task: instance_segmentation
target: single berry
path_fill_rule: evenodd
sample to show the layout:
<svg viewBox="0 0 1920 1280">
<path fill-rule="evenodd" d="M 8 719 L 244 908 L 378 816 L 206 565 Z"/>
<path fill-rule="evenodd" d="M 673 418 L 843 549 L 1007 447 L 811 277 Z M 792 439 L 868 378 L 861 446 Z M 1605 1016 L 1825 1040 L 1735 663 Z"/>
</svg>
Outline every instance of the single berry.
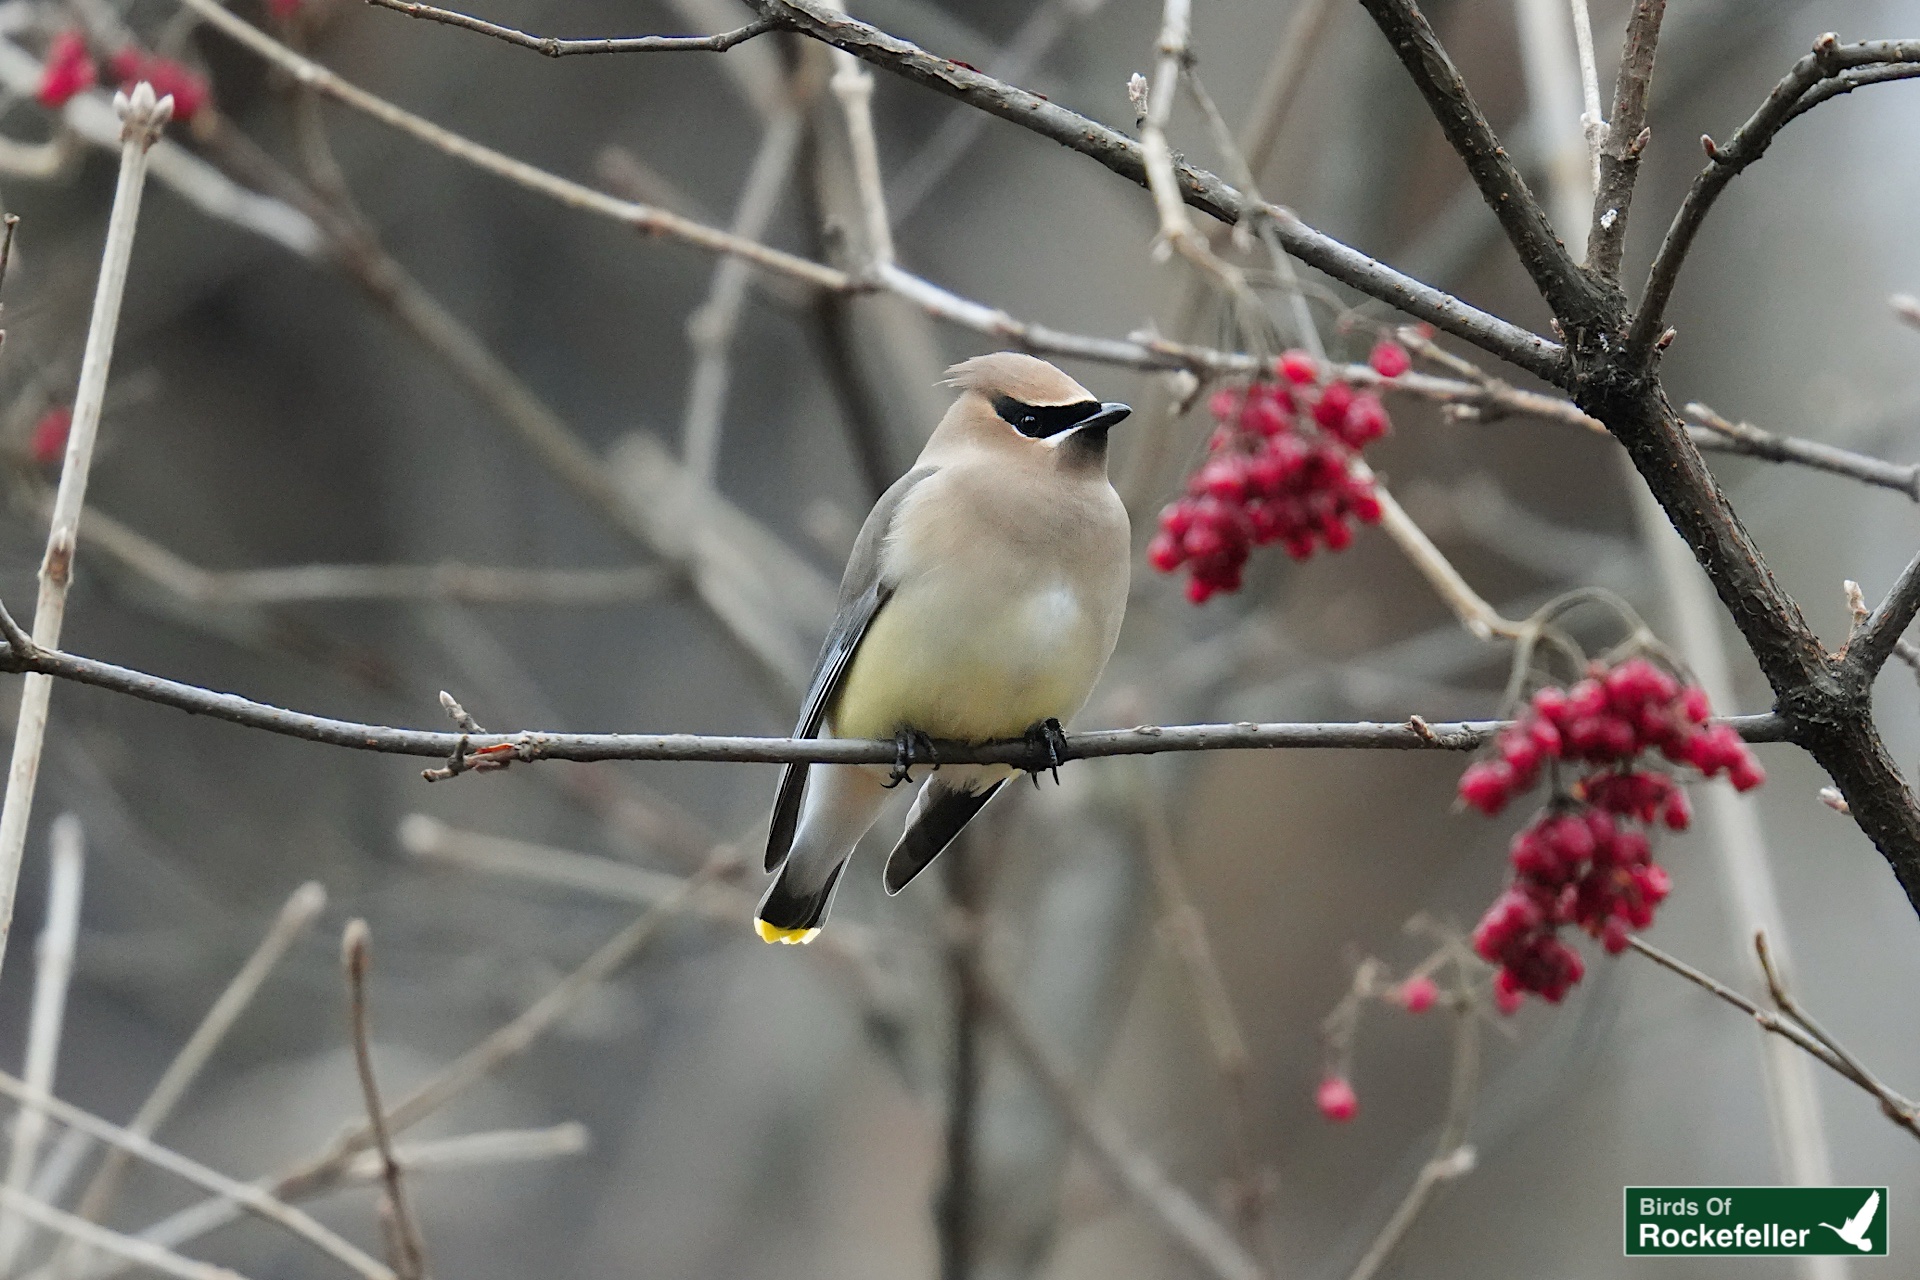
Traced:
<svg viewBox="0 0 1920 1280">
<path fill-rule="evenodd" d="M 1370 353 L 1368 363 L 1377 373 L 1386 378 L 1396 378 L 1409 371 L 1411 362 L 1408 352 L 1400 344 L 1389 339 L 1383 339 L 1375 345 Z"/>
<path fill-rule="evenodd" d="M 1358 1112 L 1358 1098 L 1350 1083 L 1345 1078 L 1335 1075 L 1329 1075 L 1319 1085 L 1315 1094 L 1316 1107 L 1327 1120 L 1338 1123 L 1350 1121 Z"/>
<path fill-rule="evenodd" d="M 1423 1013 L 1432 1008 L 1439 996 L 1438 986 L 1430 977 L 1420 975 L 1408 979 L 1398 987 L 1394 997 L 1408 1012 L 1416 1014 Z"/>
<path fill-rule="evenodd" d="M 35 96 L 40 105 L 51 108 L 61 107 L 79 93 L 93 86 L 97 80 L 97 67 L 87 48 L 84 35 L 76 29 L 58 33 L 50 42 Z"/>
</svg>

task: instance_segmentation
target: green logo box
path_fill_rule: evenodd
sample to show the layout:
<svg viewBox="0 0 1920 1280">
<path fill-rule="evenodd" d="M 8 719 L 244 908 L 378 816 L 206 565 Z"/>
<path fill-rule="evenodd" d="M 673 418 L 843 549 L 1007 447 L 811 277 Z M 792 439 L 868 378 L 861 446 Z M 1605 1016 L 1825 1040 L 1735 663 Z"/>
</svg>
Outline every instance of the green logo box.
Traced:
<svg viewBox="0 0 1920 1280">
<path fill-rule="evenodd" d="M 1806 1255 L 1887 1256 L 1889 1249 L 1888 1189 L 1884 1187 L 1628 1187 L 1623 1188 L 1624 1251 L 1627 1256 L 1761 1256 Z"/>
</svg>

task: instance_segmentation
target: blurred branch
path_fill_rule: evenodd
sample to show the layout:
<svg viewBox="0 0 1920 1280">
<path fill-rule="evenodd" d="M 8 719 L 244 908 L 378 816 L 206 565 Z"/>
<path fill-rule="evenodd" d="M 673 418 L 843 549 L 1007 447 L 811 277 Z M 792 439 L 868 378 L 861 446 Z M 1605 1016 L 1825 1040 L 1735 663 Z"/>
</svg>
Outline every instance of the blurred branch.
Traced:
<svg viewBox="0 0 1920 1280">
<path fill-rule="evenodd" d="M 518 761 L 639 759 L 753 762 L 892 763 L 897 756 L 895 743 L 846 739 L 797 739 L 675 734 L 573 734 L 533 732 L 482 735 L 396 728 L 307 715 L 36 646 L 0 607 L 0 627 L 12 646 L 0 659 L 0 670 L 33 672 L 71 680 L 247 727 L 330 745 L 399 755 L 450 757 L 458 753 Z M 1067 734 L 1062 760 L 1181 751 L 1271 748 L 1331 748 L 1471 751 L 1478 748 L 1504 725 L 1500 720 L 1429 724 L 1417 717 L 1401 724 L 1335 723 L 1151 726 Z M 1046 768 L 1046 747 L 1020 738 L 990 744 L 934 743 L 939 761 L 946 763 L 1004 763 L 1035 770 Z M 1782 720 L 1769 714 L 1729 718 L 1749 741 L 1778 741 L 1785 730 Z"/>
<path fill-rule="evenodd" d="M 845 290 L 862 287 L 848 276 L 643 206 L 630 205 L 543 172 L 446 131 L 344 81 L 219 8 L 213 0 L 181 0 L 210 23 L 321 92 L 462 159 L 574 206 L 660 231 L 718 251 L 737 252 L 766 267 L 802 276 L 820 287 Z M 787 0 L 751 0 L 755 7 L 778 24 L 1061 142 L 1137 182 L 1147 182 L 1141 145 L 1113 129 L 818 5 Z M 1351 285 L 1551 380 L 1560 373 L 1561 347 L 1410 278 L 1310 228 L 1284 208 L 1267 209 L 1289 253 Z M 1186 201 L 1228 222 L 1238 221 L 1247 211 L 1245 197 L 1216 177 L 1180 164 L 1176 173 Z M 942 316 L 1005 337 L 1003 314 L 972 304 Z M 932 287 L 898 270 L 884 274 L 878 283 L 924 304 Z M 1113 355 L 1076 350 L 1059 352 L 1111 360 Z"/>
<path fill-rule="evenodd" d="M 1163 928 L 1179 961 L 1194 1000 L 1194 1012 L 1204 1032 L 1225 1104 L 1223 1120 L 1234 1168 L 1229 1197 L 1239 1235 L 1252 1248 L 1256 1248 L 1267 1198 L 1265 1182 L 1253 1145 L 1253 1095 L 1251 1085 L 1251 1056 L 1205 919 L 1190 893 L 1162 796 L 1146 769 L 1139 770 L 1134 788 L 1142 839 L 1160 901 Z"/>
<path fill-rule="evenodd" d="M 1351 1273 L 1348 1280 L 1371 1280 L 1386 1262 L 1439 1186 L 1472 1171 L 1477 1160 L 1475 1149 L 1465 1141 L 1480 1074 L 1481 1013 L 1477 996 L 1463 980 L 1458 981 L 1451 1001 L 1453 1048 L 1448 1105 L 1433 1156 L 1422 1165 L 1410 1189 Z"/>
<path fill-rule="evenodd" d="M 23 1071 L 26 1087 L 45 1094 L 53 1089 L 80 920 L 84 858 L 83 834 L 79 818 L 69 812 L 58 817 L 51 827 L 51 864 L 45 920 L 37 947 L 36 969 Z M 29 1110 L 18 1116 L 12 1130 L 4 1187 L 15 1196 L 25 1198 L 46 1133 L 46 1115 Z M 0 1273 L 10 1273 L 31 1236 L 21 1216 L 9 1208 L 0 1210 Z"/>
<path fill-rule="evenodd" d="M 142 82 L 131 96 L 117 95 L 114 102 L 122 122 L 120 163 L 44 557 L 40 566 L 33 643 L 56 649 L 61 634 L 75 548 L 147 172 L 148 152 L 172 114 L 172 98 L 155 99 L 151 86 Z M 4 960 L 49 714 L 51 681 L 29 676 L 22 689 L 4 798 L 0 803 L 0 961 Z M 5 234 L 10 246 L 15 224 L 8 223 Z"/>
<path fill-rule="evenodd" d="M 1688 252 L 1709 211 L 1730 182 L 1765 153 L 1780 129 L 1807 109 L 1858 85 L 1847 77 L 1869 69 L 1885 69 L 1889 79 L 1920 73 L 1920 41 L 1874 41 L 1842 46 L 1831 32 L 1817 39 L 1811 53 L 1802 57 L 1723 146 L 1703 136 L 1709 162 L 1693 181 L 1669 227 L 1652 264 L 1628 336 L 1628 351 L 1636 356 L 1651 352 L 1665 324 L 1665 310 Z"/>
<path fill-rule="evenodd" d="M 341 565 L 317 564 L 242 570 L 208 570 L 192 563 L 104 513 L 87 508 L 81 544 L 121 564 L 154 585 L 193 605 L 220 607 L 276 606 L 331 601 L 387 601 L 486 604 L 600 605 L 641 600 L 657 594 L 667 583 L 667 573 L 652 567 L 608 569 L 494 567 L 448 563 L 424 565 Z"/>
<path fill-rule="evenodd" d="M 9 1214 L 17 1214 L 41 1226 L 67 1237 L 71 1243 L 111 1253 L 141 1267 L 185 1280 L 245 1280 L 230 1269 L 183 1257 L 161 1246 L 101 1227 L 35 1199 L 10 1187 L 0 1187 L 0 1202 Z"/>
<path fill-rule="evenodd" d="M 1563 322 L 1590 312 L 1590 286 L 1558 240 L 1540 204 L 1498 140 L 1456 68 L 1414 0 L 1361 0 L 1426 100 L 1447 139 L 1470 172 L 1542 296 Z"/>
<path fill-rule="evenodd" d="M 1920 1105 L 1889 1089 L 1811 1020 L 1789 994 L 1774 971 L 1765 947 L 1764 934 L 1756 934 L 1755 941 L 1779 1012 L 1767 1010 L 1725 984 L 1636 935 L 1629 937 L 1630 946 L 1652 960 L 1750 1016 L 1761 1029 L 1790 1042 L 1875 1098 L 1888 1118 L 1900 1127 L 1920 1138 Z"/>
<path fill-rule="evenodd" d="M 146 1139 L 163 1124 L 281 959 L 324 908 L 327 894 L 319 883 L 310 881 L 297 888 L 284 904 L 266 934 L 208 1010 L 127 1125 L 127 1132 Z M 112 1204 L 131 1154 L 119 1147 L 110 1150 L 76 1202 L 76 1216 L 92 1223 L 105 1217 Z M 56 1254 L 53 1269 L 58 1276 L 74 1276 L 86 1273 L 85 1246 L 75 1240 Z"/>
<path fill-rule="evenodd" d="M 694 895 L 739 864 L 733 855 L 723 848 L 671 898 L 649 909 L 610 939 L 545 994 L 390 1107 L 383 1118 L 391 1132 L 401 1132 L 429 1116 L 530 1047 L 592 991 L 651 945 Z M 329 1192 L 346 1180 L 372 1144 L 371 1128 L 364 1121 L 351 1125 L 319 1153 L 272 1178 L 242 1189 L 284 1201 L 297 1201 Z M 142 1231 L 141 1238 L 175 1247 L 233 1221 L 238 1215 L 231 1194 L 190 1207 Z M 7 1077 L 0 1076 L 0 1092 Z"/>
<path fill-rule="evenodd" d="M 284 202 L 240 187 L 181 145 L 162 138 L 149 149 L 150 176 L 206 215 L 257 234 L 306 259 L 317 256 L 322 245 L 319 230 L 305 214 Z M 74 96 L 59 113 L 64 136 L 78 137 L 96 148 L 118 152 L 121 146 L 121 127 L 108 92 L 91 91 Z M 34 96 L 45 71 L 40 60 L 9 40 L 0 39 L 0 88 L 23 99 Z"/>
<path fill-rule="evenodd" d="M 366 1107 L 373 1154 L 377 1155 L 382 1194 L 379 1211 L 385 1235 L 389 1242 L 390 1263 L 399 1280 L 421 1280 L 425 1270 L 424 1246 L 386 1120 L 372 1059 L 370 1023 L 366 986 L 370 963 L 370 931 L 364 920 L 355 917 L 346 924 L 342 939 L 342 965 L 348 989 L 350 1039 L 359 1083 Z"/>
<path fill-rule="evenodd" d="M 570 55 L 608 53 L 704 51 L 723 52 L 747 40 L 778 28 L 779 23 L 763 18 L 733 30 L 709 36 L 648 36 L 628 38 L 590 38 L 578 39 L 535 36 L 458 12 L 406 0 L 367 0 L 370 4 L 419 18 L 469 30 L 556 58 Z"/>
<path fill-rule="evenodd" d="M 1219 1221 L 1210 1215 L 1119 1130 L 1095 1111 L 1080 1089 L 1053 1060 L 996 981 L 983 969 L 976 969 L 977 995 L 1015 1056 L 1070 1125 L 1083 1146 L 1117 1187 L 1125 1192 L 1200 1266 L 1219 1280 L 1264 1280 L 1266 1272 Z"/>
<path fill-rule="evenodd" d="M 235 1206 L 289 1230 L 369 1280 L 397 1280 L 394 1272 L 300 1210 L 256 1186 L 242 1183 L 59 1099 L 30 1088 L 11 1075 L 0 1073 L 0 1093 L 19 1103 L 25 1109 L 41 1111 L 65 1125 L 83 1129 L 97 1139 L 126 1150 L 135 1157 L 212 1192 Z"/>
<path fill-rule="evenodd" d="M 907 221 L 963 158 L 984 131 L 988 118 L 981 113 L 961 106 L 950 109 L 933 132 L 900 167 L 900 171 L 887 188 L 887 201 L 896 226 Z M 1018 30 L 985 66 L 986 74 L 1007 82 L 1022 80 L 1032 73 L 1077 26 L 1097 16 L 1109 0 L 1043 0 L 1033 8 Z"/>
</svg>

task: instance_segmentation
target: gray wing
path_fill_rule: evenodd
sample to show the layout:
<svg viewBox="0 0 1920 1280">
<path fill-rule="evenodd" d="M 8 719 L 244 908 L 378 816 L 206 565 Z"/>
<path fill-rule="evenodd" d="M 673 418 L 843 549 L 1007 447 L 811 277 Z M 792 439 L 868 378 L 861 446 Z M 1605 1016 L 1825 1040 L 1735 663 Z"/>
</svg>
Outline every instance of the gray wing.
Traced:
<svg viewBox="0 0 1920 1280">
<path fill-rule="evenodd" d="M 816 737 L 863 636 L 892 593 L 892 585 L 882 581 L 880 570 L 881 549 L 898 506 L 912 488 L 936 472 L 934 467 L 922 467 L 908 473 L 891 485 L 873 507 L 857 538 L 844 573 L 836 613 L 808 686 L 793 737 Z M 786 859 L 795 835 L 809 765 L 798 763 L 785 766 L 772 815 L 765 864 L 770 872 Z"/>
</svg>

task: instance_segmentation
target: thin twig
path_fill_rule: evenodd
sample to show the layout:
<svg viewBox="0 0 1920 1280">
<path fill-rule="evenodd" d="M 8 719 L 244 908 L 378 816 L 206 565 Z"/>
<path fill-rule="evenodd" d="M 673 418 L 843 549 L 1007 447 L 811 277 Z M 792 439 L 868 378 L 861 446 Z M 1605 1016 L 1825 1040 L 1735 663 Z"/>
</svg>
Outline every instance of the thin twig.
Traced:
<svg viewBox="0 0 1920 1280">
<path fill-rule="evenodd" d="M 1132 1198 L 1192 1259 L 1219 1280 L 1264 1280 L 1265 1270 L 1235 1239 L 1232 1233 L 1175 1183 L 1108 1120 L 1096 1112 L 1067 1074 L 1056 1064 L 998 983 L 985 971 L 977 973 L 980 999 L 1012 1052 L 1113 1183 Z"/>
<path fill-rule="evenodd" d="M 1608 124 L 1603 112 L 1598 83 L 1598 72 L 1591 18 L 1587 0 L 1569 0 L 1580 73 L 1584 110 L 1580 121 L 1588 143 L 1591 165 L 1592 185 L 1597 190 L 1600 184 L 1601 149 L 1606 139 Z"/>
<path fill-rule="evenodd" d="M 391 1243 L 390 1262 L 399 1280 L 419 1280 L 425 1274 L 425 1251 L 419 1225 L 412 1208 L 388 1126 L 373 1064 L 367 986 L 370 963 L 370 931 L 364 920 L 356 918 L 346 924 L 342 938 L 342 965 L 348 988 L 349 1030 L 356 1070 L 366 1109 L 373 1152 L 377 1154 L 383 1187 L 380 1211 Z"/>
<path fill-rule="evenodd" d="M 708 36 L 647 36 L 627 38 L 587 38 L 577 39 L 536 36 L 457 12 L 407 0 L 367 0 L 370 4 L 419 18 L 469 30 L 553 57 L 585 54 L 696 51 L 723 52 L 747 40 L 776 29 L 779 24 L 763 18 L 733 30 Z"/>
<path fill-rule="evenodd" d="M 265 935 L 207 1011 L 127 1125 L 128 1133 L 150 1138 L 167 1119 L 281 959 L 324 908 L 327 894 L 318 882 L 306 882 L 296 889 L 283 905 Z M 123 1148 L 110 1150 L 76 1202 L 76 1216 L 93 1223 L 103 1219 L 111 1206 L 130 1156 Z M 76 1240 L 56 1254 L 54 1272 L 66 1276 L 84 1275 L 88 1268 L 84 1245 Z"/>
<path fill-rule="evenodd" d="M 1258 1239 L 1267 1196 L 1253 1143 L 1253 1096 L 1251 1086 L 1251 1056 L 1204 917 L 1190 893 L 1161 798 L 1143 769 L 1134 788 L 1143 843 L 1161 902 L 1163 923 L 1186 976 L 1221 1086 L 1226 1113 L 1223 1117 L 1234 1164 L 1232 1203 L 1241 1238 L 1251 1246 Z"/>
<path fill-rule="evenodd" d="M 183 1280 L 245 1280 L 230 1269 L 187 1258 L 159 1245 L 104 1228 L 42 1202 L 9 1187 L 0 1187 L 0 1201 L 9 1213 L 18 1214 L 49 1230 L 67 1236 L 71 1242 L 118 1256 L 138 1266 Z"/>
<path fill-rule="evenodd" d="M 33 634 L 35 644 L 55 649 L 59 644 L 75 546 L 146 175 L 148 151 L 172 113 L 172 98 L 157 99 L 144 81 L 131 96 L 117 94 L 115 102 L 123 122 L 121 162 L 72 412 L 62 469 L 39 584 Z M 31 676 L 22 689 L 13 749 L 0 814 L 0 963 L 4 958 L 48 718 L 52 682 Z"/>
<path fill-rule="evenodd" d="M 892 763 L 897 747 L 889 740 L 767 738 L 678 734 L 586 734 L 538 732 L 474 735 L 357 723 L 303 714 L 93 660 L 36 648 L 0 606 L 0 630 L 16 647 L 0 656 L 0 670 L 41 672 L 247 727 L 334 746 L 392 754 L 447 758 L 457 750 L 482 751 L 516 760 L 696 760 L 772 763 Z M 1403 722 L 1240 724 L 1149 726 L 1071 734 L 1065 738 L 1062 760 L 1180 751 L 1327 748 L 1470 751 L 1478 748 L 1504 725 L 1500 720 L 1434 723 L 1425 736 Z M 936 743 L 941 761 L 948 763 L 1004 763 L 1043 769 L 1047 751 L 1022 738 L 990 743 Z M 1728 719 L 1750 742 L 1782 741 L 1784 722 L 1770 713 Z"/>
<path fill-rule="evenodd" d="M 97 1139 L 123 1149 L 142 1160 L 197 1185 L 244 1210 L 288 1229 L 369 1280 L 398 1280 L 393 1271 L 303 1212 L 259 1187 L 240 1182 L 180 1154 L 108 1122 L 65 1101 L 30 1088 L 11 1075 L 0 1073 L 0 1093 L 21 1104 L 23 1108 L 42 1111 L 62 1124 L 83 1129 Z"/>
<path fill-rule="evenodd" d="M 59 815 L 51 829 L 52 854 L 45 922 L 37 949 L 35 978 L 23 1075 L 27 1087 L 46 1094 L 53 1090 L 80 918 L 84 861 L 83 833 L 79 819 L 71 813 Z M 4 1187 L 23 1198 L 35 1172 L 35 1164 L 48 1127 L 45 1114 L 31 1111 L 20 1114 L 13 1127 Z M 0 1210 L 0 1273 L 11 1273 L 16 1259 L 29 1244 L 30 1232 L 23 1217 L 10 1209 Z"/>
<path fill-rule="evenodd" d="M 1920 1138 L 1920 1106 L 1889 1090 L 1874 1077 L 1842 1056 L 1793 1017 L 1784 1003 L 1780 1012 L 1769 1011 L 1727 985 L 1635 935 L 1629 938 L 1630 945 L 1637 951 L 1750 1016 L 1761 1029 L 1789 1041 L 1839 1075 L 1872 1094 L 1892 1121 Z"/>
<path fill-rule="evenodd" d="M 1481 1009 L 1478 995 L 1467 983 L 1456 964 L 1456 985 L 1451 1002 L 1453 1049 L 1448 1106 L 1432 1156 L 1421 1167 L 1414 1182 L 1351 1273 L 1348 1280 L 1370 1280 L 1386 1262 L 1440 1185 L 1471 1172 L 1477 1161 L 1475 1149 L 1465 1141 L 1480 1074 Z"/>
<path fill-rule="evenodd" d="M 1701 448 L 1736 453 L 1773 462 L 1787 462 L 1822 470 L 1899 492 L 1920 503 L 1920 465 L 1892 463 L 1817 441 L 1777 435 L 1744 422 L 1732 422 L 1703 403 L 1688 402 L 1684 411 L 1697 422 L 1689 425 L 1689 433 Z"/>
<path fill-rule="evenodd" d="M 1694 178 L 1655 255 L 1628 337 L 1629 353 L 1649 353 L 1664 328 L 1666 308 L 1689 250 L 1709 211 L 1730 182 L 1765 153 L 1778 131 L 1804 111 L 1802 100 L 1820 94 L 1824 81 L 1856 87 L 1838 78 L 1850 72 L 1887 65 L 1920 64 L 1920 41 L 1878 41 L 1842 46 L 1831 32 L 1820 37 L 1812 48 L 1772 90 L 1763 104 L 1721 145 L 1706 137 L 1709 164 Z M 1834 94 L 1815 97 L 1816 103 Z"/>
<path fill-rule="evenodd" d="M 593 990 L 652 944 L 695 894 L 739 864 L 732 852 L 722 849 L 669 900 L 652 907 L 610 939 L 526 1010 L 488 1035 L 384 1112 L 389 1130 L 400 1133 L 430 1115 L 530 1047 Z M 363 1121 L 351 1125 L 316 1155 L 247 1190 L 286 1201 L 297 1201 L 328 1192 L 345 1180 L 358 1157 L 373 1146 L 369 1126 Z M 230 1222 L 236 1217 L 231 1195 L 190 1207 L 143 1231 L 140 1237 L 176 1247 Z"/>
</svg>

